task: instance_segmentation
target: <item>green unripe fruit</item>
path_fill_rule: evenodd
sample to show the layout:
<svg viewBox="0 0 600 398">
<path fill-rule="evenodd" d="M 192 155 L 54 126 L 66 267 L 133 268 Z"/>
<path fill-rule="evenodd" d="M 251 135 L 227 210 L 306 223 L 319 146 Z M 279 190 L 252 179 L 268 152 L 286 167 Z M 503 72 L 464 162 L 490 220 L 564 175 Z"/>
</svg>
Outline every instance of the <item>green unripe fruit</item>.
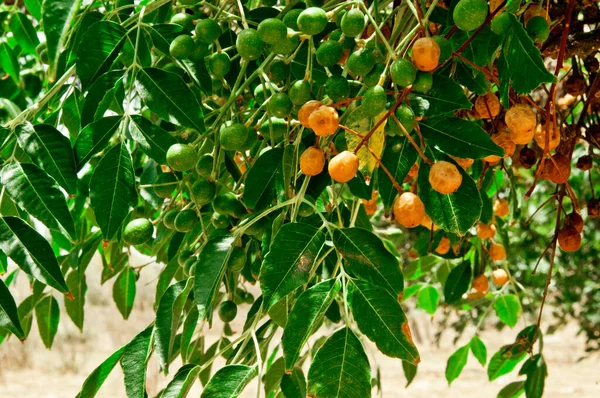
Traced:
<svg viewBox="0 0 600 398">
<path fill-rule="evenodd" d="M 298 46 L 300 42 L 299 35 L 295 35 L 290 37 L 286 37 L 277 43 L 268 45 L 268 50 L 276 54 L 288 55 L 295 51 Z"/>
<path fill-rule="evenodd" d="M 439 61 L 438 61 L 440 64 L 449 59 L 452 54 L 453 51 L 451 42 L 443 36 L 432 36 L 432 38 L 438 45 L 440 49 L 440 54 Z"/>
<path fill-rule="evenodd" d="M 267 18 L 261 22 L 258 26 L 258 34 L 261 39 L 266 43 L 275 44 L 287 38 L 287 27 L 284 22 L 278 19 L 274 18 Z"/>
<path fill-rule="evenodd" d="M 307 203 L 306 202 L 302 202 L 299 207 L 298 211 L 298 215 L 302 217 L 307 217 L 313 214 L 315 210 L 314 209 L 314 208 Z"/>
<path fill-rule="evenodd" d="M 488 5 L 486 0 L 460 0 L 453 12 L 453 18 L 454 22 L 458 28 L 464 31 L 472 31 L 480 27 L 485 21 L 488 14 Z"/>
<path fill-rule="evenodd" d="M 339 102 L 349 98 L 350 92 L 350 86 L 347 79 L 342 76 L 338 75 L 333 75 L 327 79 L 325 87 L 326 93 L 334 102 Z"/>
<path fill-rule="evenodd" d="M 541 43 L 545 41 L 549 36 L 550 32 L 548 23 L 544 17 L 538 15 L 533 17 L 527 22 L 527 26 L 526 28 L 529 35 L 535 43 Z"/>
<path fill-rule="evenodd" d="M 243 30 L 238 36 L 236 40 L 236 47 L 238 52 L 242 59 L 249 60 L 255 60 L 261 55 L 264 48 L 264 42 L 260 37 L 255 29 L 248 28 Z"/>
<path fill-rule="evenodd" d="M 376 40 L 369 40 L 365 46 L 365 51 L 369 51 L 373 54 L 376 63 L 385 63 L 386 60 L 387 50 L 384 44 Z"/>
<path fill-rule="evenodd" d="M 326 13 L 323 9 L 316 7 L 309 7 L 301 12 L 298 17 L 297 23 L 299 28 L 301 32 L 307 35 L 316 35 L 322 32 L 325 28 L 327 24 L 328 19 Z"/>
<path fill-rule="evenodd" d="M 375 57 L 371 51 L 365 50 L 352 52 L 346 60 L 346 67 L 352 75 L 357 76 L 365 75 L 371 71 L 375 64 Z"/>
<path fill-rule="evenodd" d="M 180 60 L 187 59 L 190 57 L 194 50 L 195 44 L 193 40 L 190 36 L 186 35 L 180 35 L 175 38 L 171 43 L 169 48 L 170 54 L 173 58 Z"/>
<path fill-rule="evenodd" d="M 494 17 L 491 22 L 490 25 L 491 30 L 498 35 L 504 35 L 509 31 L 511 24 L 509 13 L 503 12 Z"/>
<path fill-rule="evenodd" d="M 276 143 L 280 142 L 286 134 L 287 130 L 287 124 L 284 119 L 272 117 L 264 122 L 259 126 L 259 133 L 267 139 L 272 139 Z"/>
<path fill-rule="evenodd" d="M 343 48 L 341 44 L 336 41 L 329 40 L 321 43 L 316 52 L 316 56 L 317 62 L 321 65 L 325 67 L 331 67 L 337 64 L 341 58 L 343 54 Z"/>
<path fill-rule="evenodd" d="M 268 104 L 268 109 L 271 114 L 278 117 L 283 118 L 287 117 L 290 114 L 293 107 L 293 103 L 287 94 L 283 93 L 277 93 L 273 94 Z"/>
<path fill-rule="evenodd" d="M 372 87 L 376 86 L 379 82 L 381 75 L 384 71 L 385 69 L 385 65 L 380 63 L 377 63 L 371 71 L 363 77 L 363 81 L 367 87 L 371 88 Z"/>
<path fill-rule="evenodd" d="M 302 12 L 304 10 L 300 9 L 291 9 L 284 15 L 283 20 L 284 24 L 289 28 L 295 31 L 300 31 L 300 29 L 297 22 L 299 16 Z"/>
<path fill-rule="evenodd" d="M 123 230 L 123 235 L 122 235 L 124 242 L 130 245 L 140 245 L 145 243 L 151 239 L 154 231 L 154 227 L 152 223 L 148 219 L 144 218 L 140 218 L 131 221 L 127 224 Z"/>
<path fill-rule="evenodd" d="M 195 29 L 196 36 L 199 41 L 204 43 L 209 44 L 213 43 L 221 34 L 221 29 L 217 22 L 212 19 L 209 18 L 198 20 Z"/>
<path fill-rule="evenodd" d="M 341 134 L 337 134 L 334 140 L 334 144 L 335 148 L 338 152 L 342 152 L 346 150 L 347 150 L 347 143 L 345 135 L 345 133 L 339 133 Z"/>
<path fill-rule="evenodd" d="M 302 105 L 311 99 L 311 93 L 310 84 L 306 81 L 302 80 L 298 80 L 292 84 L 289 90 L 289 95 L 291 100 L 294 105 Z"/>
<path fill-rule="evenodd" d="M 176 74 L 182 77 L 185 73 L 186 72 L 175 63 L 173 62 L 174 63 L 169 63 L 164 66 L 163 69 L 163 70 L 167 72 Z"/>
<path fill-rule="evenodd" d="M 163 218 L 163 222 L 166 227 L 170 229 L 174 229 L 175 227 L 175 219 L 179 212 L 179 210 L 177 209 L 170 209 L 164 214 Z"/>
<path fill-rule="evenodd" d="M 176 176 L 170 173 L 162 173 L 157 175 L 156 179 L 153 186 L 153 189 L 156 195 L 162 198 L 166 198 L 170 197 L 173 191 L 177 187 L 178 181 Z"/>
<path fill-rule="evenodd" d="M 205 179 L 201 179 L 192 184 L 191 190 L 192 196 L 196 203 L 201 206 L 210 203 L 214 198 L 216 194 L 216 184 Z"/>
<path fill-rule="evenodd" d="M 245 292 L 243 298 L 244 302 L 248 304 L 253 304 L 254 302 L 254 297 L 251 293 L 247 292 Z"/>
<path fill-rule="evenodd" d="M 216 213 L 213 216 L 211 221 L 215 228 L 219 229 L 223 229 L 229 227 L 230 223 L 230 218 L 228 215 Z"/>
<path fill-rule="evenodd" d="M 193 51 L 191 55 L 190 54 L 190 59 L 196 61 L 204 61 L 204 58 L 210 55 L 211 51 L 209 45 L 200 41 L 196 39 L 195 42 L 195 46 Z"/>
<path fill-rule="evenodd" d="M 264 84 L 260 83 L 255 87 L 254 92 L 254 98 L 257 103 L 261 105 L 270 97 L 272 92 L 278 92 L 277 86 L 269 82 Z"/>
<path fill-rule="evenodd" d="M 413 90 L 418 93 L 427 93 L 431 90 L 433 83 L 433 78 L 431 73 L 425 72 L 419 72 L 413 84 Z"/>
<path fill-rule="evenodd" d="M 198 221 L 198 217 L 196 211 L 191 209 L 182 210 L 176 217 L 174 225 L 176 230 L 180 232 L 188 232 L 192 230 L 195 225 Z"/>
<path fill-rule="evenodd" d="M 177 261 L 180 266 L 183 266 L 186 261 L 187 260 L 191 257 L 193 256 L 193 251 L 189 250 L 186 249 L 186 250 L 181 251 L 177 257 Z"/>
<path fill-rule="evenodd" d="M 230 254 L 228 261 L 228 268 L 233 272 L 237 272 L 241 271 L 244 267 L 246 262 L 246 255 L 245 251 L 242 247 L 234 246 Z"/>
<path fill-rule="evenodd" d="M 213 167 L 214 158 L 211 154 L 207 153 L 200 156 L 196 165 L 196 172 L 201 176 L 207 178 L 211 175 Z"/>
<path fill-rule="evenodd" d="M 409 106 L 405 104 L 400 104 L 396 109 L 394 113 L 399 122 L 403 126 L 407 133 L 411 133 L 414 129 L 415 121 L 415 116 L 413 110 Z M 403 131 L 394 118 L 390 118 L 389 121 L 391 131 L 398 135 L 404 135 Z"/>
<path fill-rule="evenodd" d="M 238 202 L 237 196 L 232 192 L 225 192 L 216 196 L 213 202 L 213 207 L 215 211 L 220 214 L 228 215 L 232 214 Z"/>
<path fill-rule="evenodd" d="M 237 313 L 237 305 L 232 301 L 225 301 L 220 304 L 218 311 L 218 315 L 221 320 L 226 323 L 231 322 L 236 317 Z"/>
<path fill-rule="evenodd" d="M 399 87 L 405 87 L 411 85 L 415 81 L 417 74 L 417 70 L 413 63 L 406 59 L 397 59 L 391 64 L 390 71 L 390 75 L 393 83 Z"/>
<path fill-rule="evenodd" d="M 224 76 L 229 72 L 231 65 L 230 58 L 228 54 L 224 52 L 220 52 L 213 55 L 209 58 L 208 62 L 208 66 L 211 73 L 214 77 L 220 78 Z"/>
<path fill-rule="evenodd" d="M 219 140 L 221 145 L 223 149 L 237 151 L 242 150 L 248 136 L 248 129 L 243 124 L 239 123 L 233 123 L 230 125 L 225 127 L 221 130 Z"/>
<path fill-rule="evenodd" d="M 248 135 L 246 140 L 244 143 L 241 151 L 246 151 L 252 148 L 255 143 L 256 143 L 257 139 L 257 134 L 255 130 L 253 129 L 248 129 Z"/>
<path fill-rule="evenodd" d="M 198 155 L 195 149 L 189 145 L 183 144 L 173 144 L 168 150 L 166 155 L 167 163 L 172 169 L 176 171 L 183 172 L 190 170 L 194 167 L 198 159 Z"/>
<path fill-rule="evenodd" d="M 197 259 L 194 255 L 185 261 L 182 266 L 183 271 L 185 275 L 189 276 L 193 276 L 195 273 Z"/>
<path fill-rule="evenodd" d="M 186 13 L 178 13 L 174 15 L 173 15 L 169 23 L 181 25 L 185 31 L 190 31 L 194 28 L 192 16 Z"/>
<path fill-rule="evenodd" d="M 376 85 L 366 91 L 362 99 L 362 104 L 363 112 L 366 116 L 373 117 L 384 111 L 386 106 L 387 100 L 387 96 L 384 88 L 378 85 Z"/>
<path fill-rule="evenodd" d="M 352 49 L 355 45 L 355 42 L 354 38 L 345 36 L 341 43 L 344 50 L 348 50 Z M 340 38 L 341 39 L 343 34 L 341 30 L 338 29 L 331 32 L 329 36 L 329 40 L 332 41 L 336 41 L 340 42 Z"/>
<path fill-rule="evenodd" d="M 284 61 L 276 59 L 278 60 L 274 60 L 269 69 L 268 76 L 271 82 L 277 83 L 282 82 L 286 80 L 289 74 L 289 67 Z"/>
<path fill-rule="evenodd" d="M 49 58 L 48 53 L 46 47 L 39 52 L 40 60 L 43 64 L 49 64 Z"/>
<path fill-rule="evenodd" d="M 363 30 L 365 26 L 364 14 L 358 8 L 353 8 L 345 13 L 342 18 L 340 27 L 345 36 L 351 37 L 355 37 L 359 35 Z"/>
</svg>

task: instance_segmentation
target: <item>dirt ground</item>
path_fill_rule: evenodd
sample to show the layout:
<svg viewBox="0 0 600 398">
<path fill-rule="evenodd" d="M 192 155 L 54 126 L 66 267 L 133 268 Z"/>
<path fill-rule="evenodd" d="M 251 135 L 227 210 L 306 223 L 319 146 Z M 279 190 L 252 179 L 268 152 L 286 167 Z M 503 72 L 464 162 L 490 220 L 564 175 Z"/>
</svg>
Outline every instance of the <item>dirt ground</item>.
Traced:
<svg viewBox="0 0 600 398">
<path fill-rule="evenodd" d="M 14 338 L 0 345 L 0 398 L 53 398 L 74 397 L 89 373 L 114 351 L 126 343 L 154 319 L 152 308 L 158 265 L 151 271 L 145 269 L 138 283 L 135 307 L 128 321 L 124 321 L 112 301 L 112 280 L 99 287 L 100 265 L 95 261 L 88 270 L 88 287 L 84 331 L 80 333 L 65 313 L 61 313 L 61 320 L 52 350 L 46 350 L 40 341 L 35 324 L 28 340 L 22 344 Z M 457 347 L 452 345 L 452 337 L 449 332 L 438 348 L 432 343 L 434 330 L 428 315 L 421 311 L 412 311 L 410 317 L 414 336 L 422 358 L 417 377 L 407 390 L 400 361 L 380 355 L 372 344 L 367 347 L 371 365 L 377 363 L 382 369 L 382 397 L 425 396 L 429 398 L 446 397 L 495 397 L 503 386 L 519 378 L 515 372 L 488 383 L 486 370 L 471 356 L 461 376 L 449 388 L 444 376 L 446 360 Z M 549 373 L 546 385 L 545 398 L 573 397 L 584 398 L 600 397 L 600 356 L 579 360 L 583 354 L 583 339 L 576 336 L 577 326 L 570 325 L 558 333 L 545 338 L 545 355 Z M 519 323 L 515 329 L 502 331 L 490 330 L 480 334 L 488 348 L 488 360 L 499 347 L 512 341 L 523 324 Z M 147 384 L 148 393 L 151 398 L 166 385 L 180 364 L 171 365 L 171 373 L 167 378 L 160 374 L 157 361 L 154 356 L 148 369 Z M 122 372 L 117 366 L 99 392 L 98 397 L 125 397 Z M 15 297 L 18 303 L 29 294 L 25 278 L 22 279 Z M 257 378 L 244 391 L 241 397 L 256 397 Z M 208 332 L 209 339 L 216 340 L 220 329 L 218 325 Z M 238 317 L 232 325 L 234 330 L 240 330 L 244 317 Z M 189 396 L 198 397 L 202 389 L 197 382 Z M 466 331 L 464 341 L 459 341 L 459 345 L 465 344 L 473 334 Z M 319 333 L 332 333 L 322 329 Z"/>
</svg>

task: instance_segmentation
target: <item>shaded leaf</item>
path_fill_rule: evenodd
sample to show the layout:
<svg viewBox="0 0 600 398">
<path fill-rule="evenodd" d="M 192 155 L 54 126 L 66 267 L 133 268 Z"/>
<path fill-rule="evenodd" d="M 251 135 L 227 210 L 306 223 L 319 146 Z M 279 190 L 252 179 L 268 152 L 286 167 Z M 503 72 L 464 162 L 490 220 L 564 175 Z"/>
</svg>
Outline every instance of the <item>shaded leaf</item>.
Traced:
<svg viewBox="0 0 600 398">
<path fill-rule="evenodd" d="M 81 170 L 91 157 L 104 149 L 108 144 L 110 139 L 114 134 L 121 122 L 121 116 L 108 116 L 95 121 L 85 126 L 78 136 L 74 145 L 74 149 L 76 160 L 76 166 L 77 170 Z"/>
<path fill-rule="evenodd" d="M 200 366 L 192 364 L 182 365 L 173 378 L 169 383 L 160 396 L 160 398 L 185 398 L 188 394 L 191 388 L 197 379 L 200 372 Z"/>
<path fill-rule="evenodd" d="M 436 73 L 433 77 L 433 84 L 431 90 L 425 94 L 410 94 L 409 99 L 411 102 L 411 106 L 417 116 L 435 116 L 461 109 L 470 109 L 472 104 L 466 96 L 462 87 L 452 79 Z"/>
<path fill-rule="evenodd" d="M 38 302 L 35 307 L 36 323 L 37 323 L 40 336 L 46 348 L 50 349 L 57 331 L 60 318 L 60 313 L 57 300 L 51 295 L 49 295 Z"/>
<path fill-rule="evenodd" d="M 154 124 L 144 117 L 137 115 L 132 115 L 130 119 L 130 132 L 132 137 L 140 146 L 146 155 L 147 155 L 161 165 L 167 164 L 166 157 L 166 153 L 172 144 L 177 143 L 177 140 L 167 132 L 157 125 Z"/>
<path fill-rule="evenodd" d="M 82 386 L 82 388 L 76 398 L 90 398 L 95 397 L 104 382 L 116 365 L 122 358 L 125 347 L 122 347 L 110 356 L 89 375 Z"/>
<path fill-rule="evenodd" d="M 233 398 L 238 397 L 248 383 L 254 376 L 256 372 L 255 368 L 243 365 L 233 364 L 235 365 L 227 365 L 219 369 L 210 380 L 204 389 L 200 397 L 203 398 Z"/>
<path fill-rule="evenodd" d="M 285 398 L 306 398 L 306 382 L 304 374 L 301 368 L 297 367 L 293 369 L 292 374 L 284 374 L 281 380 L 280 387 L 283 394 Z"/>
<path fill-rule="evenodd" d="M 98 77 L 90 87 L 84 101 L 81 113 L 81 127 L 85 127 L 90 123 L 100 119 L 103 117 L 107 106 L 105 99 L 108 96 L 114 93 L 115 86 L 119 80 L 123 78 L 124 74 L 124 70 L 111 70 Z"/>
<path fill-rule="evenodd" d="M 36 47 L 40 44 L 36 31 L 28 17 L 24 14 L 20 12 L 16 12 L 11 15 L 9 22 L 9 30 L 13 33 L 13 37 L 25 53 L 36 56 L 37 57 Z"/>
<path fill-rule="evenodd" d="M 467 292 L 471 279 L 472 270 L 469 262 L 465 261 L 451 270 L 446 281 L 444 288 L 444 296 L 446 303 L 452 303 L 461 299 L 463 294 Z"/>
<path fill-rule="evenodd" d="M 127 397 L 130 398 L 144 398 L 147 396 L 146 389 L 146 379 L 147 361 L 151 353 L 151 345 L 152 327 L 148 327 L 137 335 L 133 340 L 124 347 L 123 355 L 121 359 L 121 366 L 123 370 Z"/>
<path fill-rule="evenodd" d="M 25 340 L 25 332 L 24 332 L 19 319 L 16 303 L 8 288 L 2 279 L 0 279 L 0 327 L 8 330 L 21 340 Z"/>
<path fill-rule="evenodd" d="M 12 78 L 16 85 L 19 85 L 20 81 L 20 66 L 18 61 L 17 56 L 12 48 L 6 43 L 2 42 L 0 45 L 0 67 Z"/>
<path fill-rule="evenodd" d="M 406 382 L 405 388 L 409 386 L 412 382 L 416 376 L 418 370 L 418 366 L 410 363 L 406 361 L 402 361 L 402 366 L 404 374 L 407 380 L 407 384 Z"/>
<path fill-rule="evenodd" d="M 280 168 L 284 153 L 283 148 L 273 148 L 261 154 L 248 172 L 246 179 L 243 198 L 245 203 L 250 209 L 257 210 L 263 209 L 270 205 L 275 195 L 275 190 L 274 192 L 276 174 L 280 172 Z"/>
<path fill-rule="evenodd" d="M 43 26 L 46 39 L 48 56 L 49 61 L 50 81 L 54 81 L 54 78 L 59 59 L 68 38 L 70 28 L 79 9 L 82 0 L 47 0 L 43 2 L 42 17 Z"/>
<path fill-rule="evenodd" d="M 528 358 L 518 374 L 526 374 L 527 376 L 524 385 L 525 393 L 527 398 L 541 398 L 543 395 L 545 384 L 545 380 L 548 375 L 547 366 L 542 355 L 541 354 L 537 354 L 531 358 Z"/>
<path fill-rule="evenodd" d="M 446 379 L 449 385 L 457 378 L 458 378 L 467 362 L 468 358 L 469 350 L 469 345 L 465 345 L 454 352 L 448 359 L 445 373 Z"/>
<path fill-rule="evenodd" d="M 118 276 L 113 286 L 113 298 L 118 309 L 124 319 L 128 319 L 129 316 L 132 310 L 136 294 L 136 274 L 132 267 L 126 267 Z"/>
<path fill-rule="evenodd" d="M 520 396 L 524 393 L 524 385 L 525 381 L 517 381 L 508 384 L 499 391 L 497 398 L 516 398 Z"/>
<path fill-rule="evenodd" d="M 527 352 L 511 353 L 511 346 L 507 345 L 500 348 L 492 357 L 489 362 L 487 372 L 489 380 L 492 381 L 503 375 L 510 373 L 527 355 Z"/>
</svg>

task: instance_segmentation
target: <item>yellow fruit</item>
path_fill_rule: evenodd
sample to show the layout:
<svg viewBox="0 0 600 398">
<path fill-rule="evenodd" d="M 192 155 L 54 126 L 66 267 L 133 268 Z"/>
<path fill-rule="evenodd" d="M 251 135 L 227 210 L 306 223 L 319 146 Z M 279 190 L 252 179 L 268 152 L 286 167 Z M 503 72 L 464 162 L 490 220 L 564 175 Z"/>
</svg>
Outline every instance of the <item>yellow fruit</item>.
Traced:
<svg viewBox="0 0 600 398">
<path fill-rule="evenodd" d="M 514 153 L 516 149 L 516 145 L 513 141 L 511 136 L 507 131 L 502 131 L 491 136 L 492 140 L 499 146 L 503 148 L 505 153 L 504 158 L 511 157 Z M 490 155 L 484 158 L 485 161 L 492 163 L 499 161 L 501 157 L 494 155 Z"/>
<path fill-rule="evenodd" d="M 560 130 L 555 128 L 552 124 L 549 128 L 548 152 L 557 148 L 561 141 Z M 536 127 L 534 138 L 538 146 L 543 149 L 545 148 L 545 141 L 547 133 L 547 125 L 540 125 Z"/>
<path fill-rule="evenodd" d="M 493 206 L 493 210 L 497 217 L 502 217 L 506 216 L 509 212 L 509 205 L 507 200 L 505 199 L 498 199 L 494 202 Z"/>
<path fill-rule="evenodd" d="M 394 217 L 398 223 L 408 228 L 412 228 L 420 225 L 425 215 L 425 209 L 423 203 L 419 197 L 413 193 L 409 192 L 404 192 L 395 199 L 393 206 Z"/>
<path fill-rule="evenodd" d="M 481 118 L 490 119 L 495 117 L 499 114 L 500 110 L 500 103 L 498 98 L 493 92 L 489 92 L 482 96 L 478 96 L 475 102 L 475 109 L 478 114 Z"/>
<path fill-rule="evenodd" d="M 441 255 L 444 255 L 448 253 L 450 249 L 450 240 L 446 237 L 442 237 L 436 249 L 435 248 L 435 252 Z"/>
<path fill-rule="evenodd" d="M 492 261 L 501 261 L 505 259 L 506 257 L 506 251 L 503 245 L 493 242 L 490 245 L 489 250 L 489 254 Z"/>
<path fill-rule="evenodd" d="M 308 176 L 313 176 L 317 175 L 321 173 L 324 167 L 325 163 L 325 155 L 323 149 L 312 147 L 308 147 L 302 154 L 300 158 L 300 169 L 302 173 Z"/>
<path fill-rule="evenodd" d="M 298 119 L 302 125 L 306 128 L 310 128 L 309 120 L 309 116 L 310 116 L 312 112 L 319 108 L 323 105 L 322 102 L 315 100 L 310 100 L 301 107 L 298 112 Z"/>
<path fill-rule="evenodd" d="M 417 69 L 427 72 L 434 70 L 438 65 L 441 51 L 439 46 L 436 41 L 430 38 L 421 38 L 414 42 L 412 49 L 411 58 Z"/>
<path fill-rule="evenodd" d="M 480 274 L 474 279 L 473 284 L 473 289 L 479 292 L 484 293 L 488 291 L 489 283 L 488 279 L 484 274 Z"/>
<path fill-rule="evenodd" d="M 327 136 L 333 134 L 338 129 L 339 125 L 339 119 L 337 111 L 334 108 L 326 106 L 322 106 L 312 112 L 308 118 L 308 123 L 311 129 L 312 128 L 316 135 L 321 136 Z"/>
<path fill-rule="evenodd" d="M 530 107 L 524 104 L 517 104 L 510 108 L 506 113 L 504 119 L 506 124 L 510 131 L 512 141 L 516 144 L 525 145 L 529 143 L 533 138 L 537 122 L 535 113 L 531 109 Z"/>
<path fill-rule="evenodd" d="M 328 170 L 331 177 L 337 182 L 344 183 L 349 181 L 356 176 L 359 165 L 359 160 L 353 152 L 347 151 L 343 151 L 331 159 L 328 166 Z"/>
<path fill-rule="evenodd" d="M 490 239 L 494 237 L 496 233 L 496 228 L 494 224 L 492 224 L 488 225 L 483 223 L 479 223 L 477 226 L 477 236 L 481 239 Z"/>
<path fill-rule="evenodd" d="M 446 161 L 437 161 L 431 168 L 429 175 L 429 181 L 433 189 L 442 194 L 449 194 L 457 191 L 462 182 L 462 176 L 455 165 Z"/>
<path fill-rule="evenodd" d="M 495 286 L 499 287 L 504 285 L 508 280 L 508 275 L 504 269 L 497 269 L 492 272 L 492 280 Z"/>
</svg>

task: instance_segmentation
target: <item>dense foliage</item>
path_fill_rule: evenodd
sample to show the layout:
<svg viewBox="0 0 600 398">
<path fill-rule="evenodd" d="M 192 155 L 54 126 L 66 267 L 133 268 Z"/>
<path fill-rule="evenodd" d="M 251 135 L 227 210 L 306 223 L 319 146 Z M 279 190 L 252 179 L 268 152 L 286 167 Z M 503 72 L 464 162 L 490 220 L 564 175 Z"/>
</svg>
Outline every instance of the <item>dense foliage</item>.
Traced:
<svg viewBox="0 0 600 398">
<path fill-rule="evenodd" d="M 153 354 L 173 379 L 159 397 L 184 397 L 195 382 L 204 384 L 202 397 L 236 397 L 252 379 L 263 383 L 257 391 L 271 397 L 369 397 L 379 384 L 377 367 L 365 354 L 364 343 L 370 339 L 384 355 L 399 359 L 409 383 L 417 374 L 420 353 L 411 336 L 409 307 L 434 315 L 440 334 L 452 328 L 459 337 L 469 325 L 476 325 L 475 334 L 447 360 L 446 377 L 449 383 L 458 378 L 471 352 L 493 380 L 518 368 L 521 378 L 502 389 L 499 397 L 541 397 L 548 371 L 543 352 L 543 336 L 574 319 L 586 335 L 589 351 L 599 350 L 600 252 L 597 149 L 600 141 L 598 55 L 599 6 L 596 1 L 446 0 L 421 1 L 172 0 L 5 0 L 0 6 L 0 285 L 0 339 L 27 339 L 34 317 L 44 344 L 51 348 L 61 317 L 59 299 L 72 323 L 84 330 L 88 266 L 98 252 L 103 264 L 101 283 L 112 283 L 115 306 L 126 320 L 134 307 L 137 277 L 147 268 L 128 264 L 134 249 L 161 265 L 155 300 L 156 320 L 102 363 L 83 383 L 79 397 L 95 397 L 109 373 L 121 363 L 127 397 L 145 397 L 146 361 Z M 478 331 L 489 324 L 510 329 L 505 347 L 489 355 Z M 18 278 L 30 278 L 32 294 L 17 304 L 10 291 Z M 220 340 L 205 348 L 203 333 L 209 327 L 222 327 Z M 553 308 L 551 324 L 541 323 L 544 304 Z M 233 330 L 229 322 L 243 316 L 243 330 Z M 228 364 L 213 370 L 213 361 L 222 355 Z M 176 371 L 168 367 L 178 357 L 184 365 Z M 259 297 L 247 291 L 253 283 L 261 288 Z M 237 311 L 241 303 L 252 304 L 246 314 Z"/>
</svg>

